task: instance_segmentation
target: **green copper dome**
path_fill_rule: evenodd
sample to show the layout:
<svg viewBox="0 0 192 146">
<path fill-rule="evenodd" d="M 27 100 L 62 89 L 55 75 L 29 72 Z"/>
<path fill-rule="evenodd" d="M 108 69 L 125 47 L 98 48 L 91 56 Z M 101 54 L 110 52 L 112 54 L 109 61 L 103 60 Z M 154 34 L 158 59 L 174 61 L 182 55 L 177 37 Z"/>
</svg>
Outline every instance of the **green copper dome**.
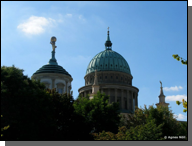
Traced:
<svg viewBox="0 0 192 146">
<path fill-rule="evenodd" d="M 131 75 L 131 72 L 129 66 L 127 62 L 120 54 L 116 52 L 111 49 L 112 44 L 109 37 L 109 32 L 108 30 L 107 42 L 106 40 L 105 46 L 105 50 L 97 54 L 90 62 L 88 66 L 86 71 L 86 75 L 92 72 L 95 72 L 95 70 L 100 71 L 117 71 L 127 73 Z"/>
<path fill-rule="evenodd" d="M 71 75 L 62 67 L 58 65 L 54 65 L 48 64 L 43 66 L 33 74 L 46 73 L 56 73 L 63 74 L 67 75 L 71 77 Z"/>
<path fill-rule="evenodd" d="M 52 58 L 50 59 L 48 64 L 43 66 L 33 74 L 34 76 L 34 74 L 47 73 L 56 73 L 63 74 L 67 75 L 71 77 L 71 76 L 63 67 L 58 65 L 57 60 L 55 58 L 55 48 L 58 46 L 55 46 L 56 39 L 57 38 L 53 36 L 52 38 L 51 36 L 51 42 L 50 42 L 52 45 L 52 50 L 53 48 L 52 53 Z"/>
</svg>

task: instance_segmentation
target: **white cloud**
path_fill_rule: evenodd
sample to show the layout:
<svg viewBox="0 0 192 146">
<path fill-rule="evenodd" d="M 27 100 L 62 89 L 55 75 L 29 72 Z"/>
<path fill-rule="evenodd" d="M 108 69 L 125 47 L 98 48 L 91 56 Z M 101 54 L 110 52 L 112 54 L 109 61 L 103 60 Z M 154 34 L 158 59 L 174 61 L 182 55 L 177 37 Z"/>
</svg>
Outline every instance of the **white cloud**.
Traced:
<svg viewBox="0 0 192 146">
<path fill-rule="evenodd" d="M 84 22 L 86 21 L 84 17 L 81 15 L 78 16 L 79 20 L 80 20 Z"/>
<path fill-rule="evenodd" d="M 72 14 L 67 14 L 64 16 L 68 17 L 72 17 Z"/>
<path fill-rule="evenodd" d="M 76 14 L 72 14 L 68 13 L 64 15 L 60 14 L 58 14 L 59 19 L 57 21 L 64 24 L 69 26 L 73 26 L 74 24 L 78 24 L 80 22 L 86 22 L 86 20 L 83 16 L 83 15 Z"/>
<path fill-rule="evenodd" d="M 44 32 L 45 32 L 46 27 L 49 27 L 53 25 L 54 22 L 55 24 L 55 20 L 51 18 L 48 18 L 48 19 L 44 17 L 31 16 L 30 18 L 23 23 L 20 24 L 16 27 L 25 33 L 28 34 L 40 34 Z"/>
<path fill-rule="evenodd" d="M 187 96 L 185 95 L 173 95 L 171 96 L 166 96 L 166 101 L 181 101 L 181 103 L 183 98 L 186 102 L 187 100 Z"/>
<path fill-rule="evenodd" d="M 82 19 L 82 15 L 79 15 L 79 19 Z"/>
<path fill-rule="evenodd" d="M 184 88 L 181 86 L 177 86 L 179 87 L 176 86 L 174 87 L 164 87 L 163 90 L 166 91 L 178 91 Z"/>
<path fill-rule="evenodd" d="M 182 114 L 177 114 L 179 115 L 174 114 L 174 118 L 176 118 L 178 120 L 183 120 L 187 118 L 188 117 Z"/>
</svg>

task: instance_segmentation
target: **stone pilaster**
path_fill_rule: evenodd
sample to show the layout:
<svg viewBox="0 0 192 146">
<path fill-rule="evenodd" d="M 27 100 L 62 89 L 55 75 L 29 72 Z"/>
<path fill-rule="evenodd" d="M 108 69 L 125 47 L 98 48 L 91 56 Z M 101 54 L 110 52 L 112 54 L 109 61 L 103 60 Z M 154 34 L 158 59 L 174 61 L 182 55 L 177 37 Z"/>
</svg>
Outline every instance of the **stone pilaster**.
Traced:
<svg viewBox="0 0 192 146">
<path fill-rule="evenodd" d="M 64 93 L 65 86 L 64 84 L 62 93 Z"/>
<path fill-rule="evenodd" d="M 127 108 L 128 110 L 130 105 L 129 104 L 129 90 L 127 90 Z"/>
<path fill-rule="evenodd" d="M 133 91 L 131 91 L 131 105 L 132 103 L 131 108 L 132 106 L 131 110 L 134 111 L 133 98 Z"/>
<path fill-rule="evenodd" d="M 55 88 L 55 79 L 52 79 L 52 89 Z"/>
<path fill-rule="evenodd" d="M 124 100 L 123 93 L 123 89 L 121 89 L 121 108 L 124 109 L 124 101 L 123 98 Z"/>
<path fill-rule="evenodd" d="M 68 82 L 66 80 L 65 92 L 65 93 L 69 93 L 67 91 L 68 84 L 67 86 Z"/>
</svg>

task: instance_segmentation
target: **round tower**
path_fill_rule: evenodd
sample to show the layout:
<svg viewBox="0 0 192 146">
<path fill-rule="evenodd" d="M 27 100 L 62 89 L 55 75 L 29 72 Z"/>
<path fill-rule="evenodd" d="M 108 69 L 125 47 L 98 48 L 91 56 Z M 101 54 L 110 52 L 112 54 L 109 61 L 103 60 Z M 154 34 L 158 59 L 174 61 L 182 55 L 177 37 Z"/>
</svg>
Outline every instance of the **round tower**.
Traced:
<svg viewBox="0 0 192 146">
<path fill-rule="evenodd" d="M 56 91 L 62 94 L 63 93 L 70 93 L 71 87 L 72 89 L 71 83 L 73 79 L 72 77 L 62 66 L 58 65 L 57 61 L 55 57 L 55 48 L 58 46 L 55 46 L 55 43 L 57 39 L 53 36 L 52 38 L 51 36 L 51 40 L 50 44 L 52 45 L 52 56 L 48 63 L 49 64 L 44 65 L 33 74 L 31 78 L 37 80 L 41 80 L 39 81 L 45 84 L 47 88 L 51 89 L 56 88 Z"/>
</svg>

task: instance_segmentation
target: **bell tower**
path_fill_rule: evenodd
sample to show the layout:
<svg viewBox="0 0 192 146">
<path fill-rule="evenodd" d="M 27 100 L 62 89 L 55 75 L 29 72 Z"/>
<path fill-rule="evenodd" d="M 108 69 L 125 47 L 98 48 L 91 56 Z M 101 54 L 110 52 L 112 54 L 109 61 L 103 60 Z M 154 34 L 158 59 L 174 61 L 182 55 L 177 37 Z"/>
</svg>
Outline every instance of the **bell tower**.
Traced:
<svg viewBox="0 0 192 146">
<path fill-rule="evenodd" d="M 160 89 L 159 101 L 160 102 L 155 105 L 157 106 L 161 104 L 164 106 L 168 107 L 169 103 L 165 103 L 165 96 L 163 92 L 162 82 L 160 81 L 161 86 Z"/>
</svg>

